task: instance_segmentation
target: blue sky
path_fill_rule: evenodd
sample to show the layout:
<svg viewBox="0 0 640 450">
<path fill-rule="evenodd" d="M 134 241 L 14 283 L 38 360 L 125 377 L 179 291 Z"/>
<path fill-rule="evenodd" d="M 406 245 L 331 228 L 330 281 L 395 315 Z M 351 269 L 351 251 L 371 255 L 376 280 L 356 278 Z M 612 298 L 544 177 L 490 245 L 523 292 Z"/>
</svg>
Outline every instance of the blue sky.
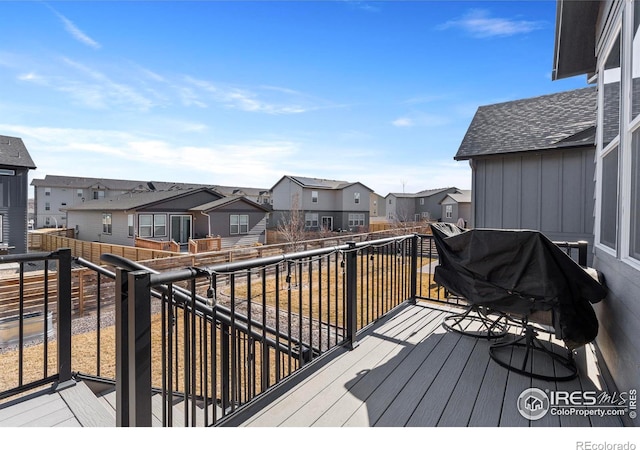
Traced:
<svg viewBox="0 0 640 450">
<path fill-rule="evenodd" d="M 30 176 L 61 175 L 203 183 L 270 188 L 285 174 L 361 182 L 383 195 L 449 186 L 470 189 L 471 172 L 467 163 L 452 160 L 478 106 L 547 94 L 587 86 L 584 76 L 551 82 L 555 17 L 555 1 L 260 1 L 54 1 L 0 1 L 3 28 L 0 43 L 0 134 L 22 137 L 38 168 Z"/>
</svg>

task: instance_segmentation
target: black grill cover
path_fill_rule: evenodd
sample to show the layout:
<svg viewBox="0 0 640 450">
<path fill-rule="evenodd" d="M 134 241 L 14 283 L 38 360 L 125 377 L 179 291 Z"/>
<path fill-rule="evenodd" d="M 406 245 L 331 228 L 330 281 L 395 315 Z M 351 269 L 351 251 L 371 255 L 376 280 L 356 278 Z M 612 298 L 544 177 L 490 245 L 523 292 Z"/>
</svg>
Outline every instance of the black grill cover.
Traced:
<svg viewBox="0 0 640 450">
<path fill-rule="evenodd" d="M 606 288 L 540 232 L 527 230 L 505 230 L 483 229 L 463 230 L 450 223 L 436 223 L 431 225 L 439 258 L 439 265 L 435 268 L 434 280 L 440 285 L 474 304 L 484 305 L 497 311 L 528 316 L 536 311 L 554 311 L 560 327 L 560 335 L 569 348 L 574 348 L 594 340 L 598 331 L 598 322 L 591 304 L 603 299 L 607 293 Z"/>
</svg>

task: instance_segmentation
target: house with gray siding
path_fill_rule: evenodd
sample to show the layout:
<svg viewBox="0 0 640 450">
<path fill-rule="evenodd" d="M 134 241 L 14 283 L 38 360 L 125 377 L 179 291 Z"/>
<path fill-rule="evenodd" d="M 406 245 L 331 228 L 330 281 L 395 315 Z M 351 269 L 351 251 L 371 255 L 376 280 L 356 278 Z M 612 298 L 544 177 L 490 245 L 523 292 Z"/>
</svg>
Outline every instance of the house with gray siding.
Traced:
<svg viewBox="0 0 640 450">
<path fill-rule="evenodd" d="M 470 226 L 478 228 L 527 229 L 539 230 L 552 240 L 565 241 L 587 240 L 593 246 L 593 207 L 595 163 L 596 90 L 594 86 L 575 90 L 479 107 L 454 158 L 459 161 L 469 160 L 472 170 L 472 189 Z"/>
<path fill-rule="evenodd" d="M 266 221 L 266 208 L 242 197 L 225 197 L 213 189 L 205 187 L 186 188 L 125 193 L 114 197 L 88 201 L 66 209 L 68 227 L 75 229 L 77 239 L 123 245 L 134 246 L 136 237 L 160 241 L 173 241 L 184 246 L 192 238 L 197 239 L 212 236 L 219 236 L 235 244 L 244 236 L 253 243 L 258 242 L 264 243 L 264 225 Z"/>
<path fill-rule="evenodd" d="M 468 227 L 469 222 L 471 215 L 471 190 L 461 190 L 454 193 L 450 193 L 440 202 L 441 208 L 441 221 L 451 223 L 457 223 L 461 218 L 465 224 L 464 228 Z"/>
<path fill-rule="evenodd" d="M 594 209 L 594 256 L 593 266 L 605 276 L 609 292 L 607 298 L 594 306 L 600 325 L 596 343 L 619 392 L 637 392 L 640 378 L 640 301 L 638 301 L 640 289 L 640 69 L 640 1 L 620 0 L 585 2 L 558 0 L 557 6 L 553 80 L 582 75 L 597 84 L 597 127 L 595 157 L 595 195 L 587 199 L 584 209 Z M 623 419 L 634 426 L 640 425 L 640 419 L 628 413 Z"/>
<path fill-rule="evenodd" d="M 304 227 L 307 231 L 330 230 L 346 230 L 355 231 L 359 229 L 367 229 L 370 222 L 370 195 L 374 191 L 361 183 L 286 175 L 281 178 L 271 189 L 273 204 L 273 211 L 268 227 L 274 229 L 287 221 L 292 210 L 296 210 L 302 213 L 305 222 Z"/>
<path fill-rule="evenodd" d="M 257 188 L 174 182 L 158 181 L 129 180 L 51 175 L 47 175 L 43 178 L 32 180 L 31 184 L 34 188 L 34 200 L 35 228 L 52 227 L 67 227 L 65 210 L 75 205 L 91 200 L 116 197 L 126 193 L 157 191 L 209 187 L 226 197 L 245 197 L 255 202 L 268 207 L 271 202 L 269 188 Z"/>
<path fill-rule="evenodd" d="M 415 222 L 423 220 L 431 220 L 436 221 L 442 218 L 442 213 L 441 202 L 445 199 L 448 194 L 460 192 L 459 188 L 453 187 L 430 189 L 421 191 L 416 193 L 389 193 L 385 198 L 386 215 L 388 220 L 400 222 Z"/>
<path fill-rule="evenodd" d="M 27 253 L 28 185 L 28 172 L 36 167 L 21 138 L 0 135 L 0 253 Z"/>
</svg>

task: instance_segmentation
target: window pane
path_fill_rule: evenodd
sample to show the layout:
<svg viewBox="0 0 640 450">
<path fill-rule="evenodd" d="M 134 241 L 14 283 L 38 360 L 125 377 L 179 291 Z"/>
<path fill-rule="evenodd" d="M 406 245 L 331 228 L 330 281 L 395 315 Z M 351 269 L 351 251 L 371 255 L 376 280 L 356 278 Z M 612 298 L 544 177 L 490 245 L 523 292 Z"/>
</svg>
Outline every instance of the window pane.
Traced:
<svg viewBox="0 0 640 450">
<path fill-rule="evenodd" d="M 630 248 L 630 256 L 640 260 L 640 173 L 640 129 L 633 132 L 632 145 L 632 174 L 631 197 L 631 225 Z"/>
<path fill-rule="evenodd" d="M 618 195 L 617 197 L 618 175 L 618 148 L 616 147 L 605 156 L 603 158 L 602 187 L 601 205 L 600 242 L 612 248 L 616 248 L 617 213 Z"/>
<path fill-rule="evenodd" d="M 238 234 L 239 232 L 239 216 L 237 215 L 230 215 L 230 234 Z"/>
<path fill-rule="evenodd" d="M 139 215 L 139 236 L 145 238 L 152 237 L 153 225 L 153 217 L 150 215 Z"/>
<path fill-rule="evenodd" d="M 603 131 L 602 136 L 604 149 L 619 134 L 620 122 L 620 78 L 621 74 L 620 67 L 620 37 L 619 35 L 605 63 L 605 67 L 603 79 L 603 95 L 604 99 L 603 106 Z"/>
<path fill-rule="evenodd" d="M 158 237 L 162 237 L 167 235 L 166 228 L 166 216 L 164 215 L 154 215 L 154 236 Z"/>
<path fill-rule="evenodd" d="M 634 8 L 633 43 L 632 46 L 632 119 L 636 118 L 640 113 L 640 1 L 635 0 L 633 4 Z"/>
<path fill-rule="evenodd" d="M 129 214 L 127 218 L 128 228 L 128 235 L 129 237 L 133 237 L 134 233 L 134 216 L 133 214 Z"/>
<path fill-rule="evenodd" d="M 248 215 L 240 215 L 239 218 L 240 229 L 240 233 L 244 234 L 248 233 L 249 227 L 249 219 Z"/>
</svg>

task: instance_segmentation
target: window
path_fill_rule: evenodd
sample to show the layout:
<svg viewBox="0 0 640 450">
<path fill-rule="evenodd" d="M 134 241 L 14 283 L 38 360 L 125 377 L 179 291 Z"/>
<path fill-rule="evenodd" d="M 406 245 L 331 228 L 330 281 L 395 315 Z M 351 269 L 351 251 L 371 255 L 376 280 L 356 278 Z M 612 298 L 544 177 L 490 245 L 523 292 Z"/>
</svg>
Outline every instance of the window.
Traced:
<svg viewBox="0 0 640 450">
<path fill-rule="evenodd" d="M 424 205 L 424 198 L 420 198 L 420 205 Z"/>
<path fill-rule="evenodd" d="M 9 176 L 15 176 L 15 170 L 9 169 L 0 169 L 0 175 Z"/>
<path fill-rule="evenodd" d="M 348 217 L 348 223 L 349 227 L 365 226 L 365 214 L 363 213 L 350 213 Z"/>
<path fill-rule="evenodd" d="M 82 196 L 83 198 L 83 190 L 81 189 L 77 189 L 76 193 L 77 197 L 81 198 Z"/>
<path fill-rule="evenodd" d="M 51 194 L 51 188 L 47 187 L 45 187 L 44 190 L 45 196 L 50 196 Z"/>
<path fill-rule="evenodd" d="M 154 237 L 162 237 L 167 236 L 167 226 L 166 215 L 162 214 L 158 215 L 154 215 Z"/>
<path fill-rule="evenodd" d="M 237 234 L 247 234 L 249 230 L 249 215 L 230 215 L 230 234 L 234 235 Z"/>
<path fill-rule="evenodd" d="M 50 217 L 46 217 L 45 221 L 45 225 L 47 226 L 51 226 L 50 225 L 51 222 Z"/>
<path fill-rule="evenodd" d="M 445 217 L 448 218 L 452 218 L 453 206 L 454 205 L 445 205 Z"/>
<path fill-rule="evenodd" d="M 129 214 L 127 217 L 128 229 L 128 236 L 133 238 L 135 230 L 134 223 L 134 216 L 133 214 Z"/>
<path fill-rule="evenodd" d="M 633 133 L 632 142 L 632 153 L 631 164 L 632 168 L 631 185 L 631 219 L 630 242 L 630 249 L 629 254 L 634 258 L 640 260 L 640 128 Z"/>
<path fill-rule="evenodd" d="M 311 193 L 312 199 L 312 203 L 318 203 L 318 191 L 312 191 Z"/>
<path fill-rule="evenodd" d="M 392 199 L 389 199 L 389 203 L 391 206 L 392 203 Z"/>
<path fill-rule="evenodd" d="M 102 216 L 102 233 L 104 234 L 111 235 L 112 233 L 112 214 L 110 213 L 103 213 Z"/>
<path fill-rule="evenodd" d="M 359 192 L 355 192 L 354 195 L 354 202 L 355 204 L 359 204 L 360 202 L 360 194 Z"/>
<path fill-rule="evenodd" d="M 46 202 L 45 205 L 45 211 L 50 211 L 51 209 L 50 202 Z"/>
<path fill-rule="evenodd" d="M 95 200 L 99 199 L 103 199 L 105 196 L 105 192 L 101 190 L 99 191 L 94 191 L 93 194 L 93 199 Z"/>
<path fill-rule="evenodd" d="M 637 118 L 640 114 L 640 61 L 635 60 L 640 57 L 640 1 L 635 0 L 633 5 L 634 9 L 634 20 L 632 33 L 633 37 L 633 45 L 631 66 L 632 68 L 632 113 L 631 120 Z"/>
<path fill-rule="evenodd" d="M 621 77 L 620 62 L 620 36 L 619 34 L 606 60 L 603 73 L 602 81 L 603 103 L 602 113 L 603 115 L 602 138 L 602 148 L 604 149 L 620 134 L 620 89 L 621 85 L 620 81 Z"/>
<path fill-rule="evenodd" d="M 141 214 L 138 218 L 138 235 L 143 238 L 147 238 L 152 237 L 153 233 L 153 216 L 146 214 Z"/>
<path fill-rule="evenodd" d="M 318 226 L 318 214 L 316 213 L 306 213 L 305 216 L 305 227 L 308 228 L 317 228 Z"/>
</svg>

